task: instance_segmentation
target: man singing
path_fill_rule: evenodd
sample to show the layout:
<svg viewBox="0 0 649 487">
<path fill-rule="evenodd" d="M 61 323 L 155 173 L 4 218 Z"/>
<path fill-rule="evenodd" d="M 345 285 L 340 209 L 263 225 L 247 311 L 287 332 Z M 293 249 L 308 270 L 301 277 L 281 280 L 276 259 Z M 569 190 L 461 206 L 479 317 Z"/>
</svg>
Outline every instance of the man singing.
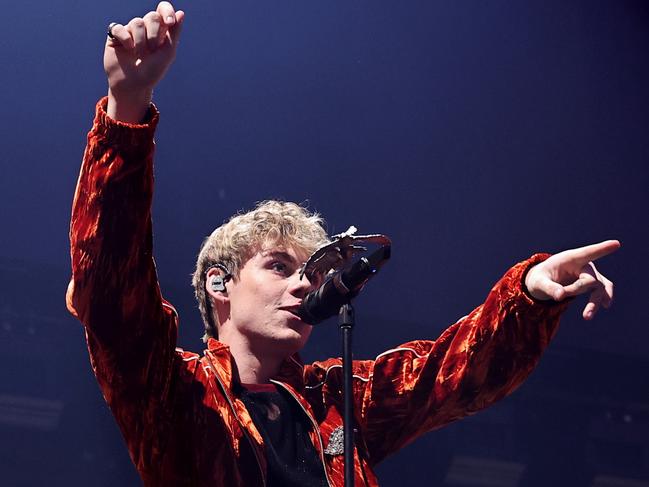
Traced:
<svg viewBox="0 0 649 487">
<path fill-rule="evenodd" d="M 342 360 L 334 358 L 304 366 L 297 354 L 308 340 L 312 327 L 301 319 L 298 309 L 305 296 L 320 285 L 323 277 L 316 273 L 300 278 L 300 269 L 311 253 L 329 240 L 318 216 L 293 203 L 267 200 L 216 229 L 202 244 L 192 282 L 206 330 L 207 351 L 200 355 L 176 348 L 178 318 L 175 310 L 160 294 L 152 252 L 153 135 L 160 115 L 152 103 L 152 91 L 174 60 L 185 14 L 162 1 L 155 10 L 124 24 L 110 24 L 103 60 L 108 79 L 108 96 L 98 102 L 74 199 L 71 227 L 72 278 L 67 295 L 68 309 L 84 323 L 92 365 L 104 396 L 121 428 L 133 462 L 146 486 L 343 486 Z M 516 389 L 532 371 L 557 328 L 560 315 L 574 296 L 585 293 L 591 296 L 582 316 L 591 320 L 601 306 L 610 307 L 614 285 L 597 271 L 592 262 L 618 249 L 618 241 L 608 241 L 553 255 L 537 254 L 511 268 L 493 287 L 483 304 L 444 331 L 437 340 L 415 340 L 384 352 L 373 360 L 354 361 L 353 398 L 355 406 L 354 469 L 356 486 L 377 486 L 373 468 L 378 462 L 425 433 L 484 408 Z"/>
</svg>

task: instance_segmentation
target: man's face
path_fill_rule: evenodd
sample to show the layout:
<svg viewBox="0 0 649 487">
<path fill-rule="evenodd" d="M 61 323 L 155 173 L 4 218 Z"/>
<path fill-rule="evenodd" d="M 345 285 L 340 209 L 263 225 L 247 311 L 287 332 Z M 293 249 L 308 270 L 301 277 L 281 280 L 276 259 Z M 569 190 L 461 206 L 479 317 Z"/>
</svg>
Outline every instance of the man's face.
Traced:
<svg viewBox="0 0 649 487">
<path fill-rule="evenodd" d="M 237 333 L 249 342 L 251 349 L 264 353 L 275 353 L 287 356 L 300 350 L 307 342 L 312 327 L 301 320 L 297 314 L 297 310 L 303 298 L 320 284 L 320 279 L 314 279 L 314 283 L 305 276 L 300 280 L 299 274 L 302 264 L 309 256 L 292 248 L 270 247 L 255 253 L 241 268 L 238 279 L 234 279 L 227 284 L 227 293 L 230 304 L 230 321 L 227 325 L 236 327 Z"/>
</svg>

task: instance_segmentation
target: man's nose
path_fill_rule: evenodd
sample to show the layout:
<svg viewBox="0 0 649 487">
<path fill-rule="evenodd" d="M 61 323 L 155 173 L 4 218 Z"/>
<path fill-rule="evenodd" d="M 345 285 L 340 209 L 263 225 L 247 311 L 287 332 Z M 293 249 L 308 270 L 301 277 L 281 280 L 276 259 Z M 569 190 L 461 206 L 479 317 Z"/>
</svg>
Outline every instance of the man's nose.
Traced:
<svg viewBox="0 0 649 487">
<path fill-rule="evenodd" d="M 309 278 L 305 275 L 300 279 L 300 274 L 299 269 L 291 278 L 290 290 L 293 295 L 301 298 L 316 288 L 315 283 L 312 283 Z"/>
</svg>

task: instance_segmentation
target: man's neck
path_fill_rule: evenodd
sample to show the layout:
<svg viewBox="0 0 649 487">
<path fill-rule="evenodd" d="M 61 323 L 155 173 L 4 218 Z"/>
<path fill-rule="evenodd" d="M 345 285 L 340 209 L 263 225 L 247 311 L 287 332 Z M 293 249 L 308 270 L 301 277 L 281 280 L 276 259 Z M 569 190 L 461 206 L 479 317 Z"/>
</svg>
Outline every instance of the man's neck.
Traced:
<svg viewBox="0 0 649 487">
<path fill-rule="evenodd" d="M 277 374 L 284 358 L 272 356 L 261 356 L 255 353 L 244 343 L 236 341 L 232 343 L 225 342 L 229 347 L 237 367 L 240 381 L 245 384 L 262 384 L 269 383 L 270 379 Z"/>
</svg>

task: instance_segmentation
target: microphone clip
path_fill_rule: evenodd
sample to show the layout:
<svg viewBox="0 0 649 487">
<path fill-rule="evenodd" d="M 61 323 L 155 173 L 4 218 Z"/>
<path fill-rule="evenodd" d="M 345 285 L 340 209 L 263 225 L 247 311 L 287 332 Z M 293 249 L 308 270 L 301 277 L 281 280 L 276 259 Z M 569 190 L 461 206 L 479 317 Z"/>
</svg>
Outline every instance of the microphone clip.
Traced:
<svg viewBox="0 0 649 487">
<path fill-rule="evenodd" d="M 386 236 L 381 234 L 355 235 L 357 228 L 352 225 L 345 232 L 332 236 L 332 241 L 328 244 L 323 245 L 314 252 L 305 263 L 300 272 L 300 280 L 305 274 L 308 277 L 315 275 L 325 275 L 332 271 L 339 271 L 347 267 L 352 259 L 358 254 L 367 250 L 366 244 L 375 244 L 387 248 L 387 254 L 389 257 L 389 249 L 391 246 L 391 240 Z"/>
</svg>

